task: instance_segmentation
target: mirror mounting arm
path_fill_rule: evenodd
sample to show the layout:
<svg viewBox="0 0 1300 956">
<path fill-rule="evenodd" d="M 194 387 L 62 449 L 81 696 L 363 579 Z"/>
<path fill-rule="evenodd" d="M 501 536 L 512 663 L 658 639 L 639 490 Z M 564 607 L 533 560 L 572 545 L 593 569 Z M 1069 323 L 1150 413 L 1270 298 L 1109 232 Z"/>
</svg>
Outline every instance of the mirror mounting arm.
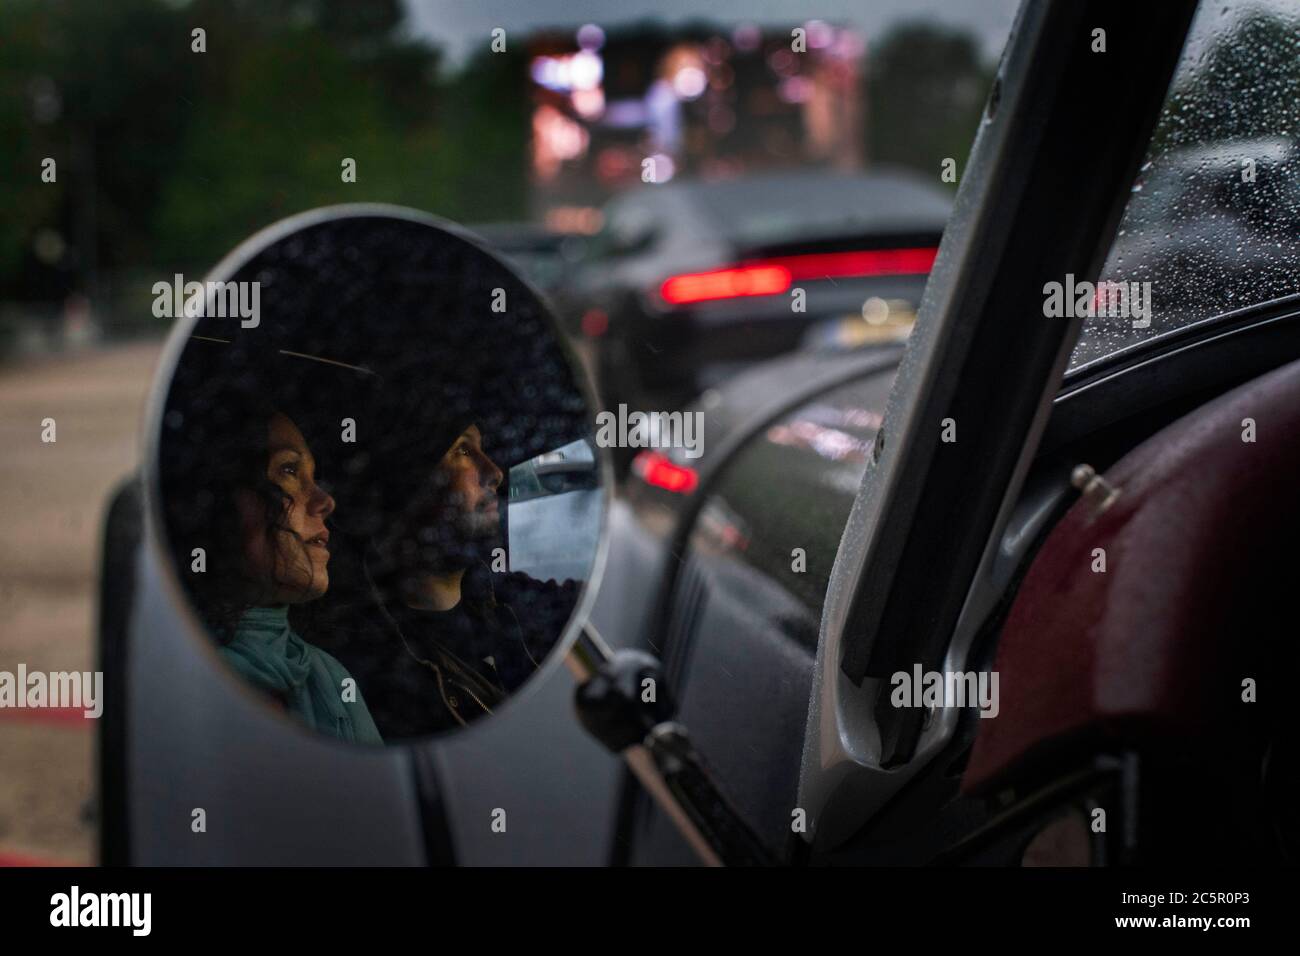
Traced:
<svg viewBox="0 0 1300 956">
<path fill-rule="evenodd" d="M 686 728 L 672 719 L 675 710 L 664 683 L 660 661 L 651 655 L 637 650 L 612 650 L 589 623 L 585 625 L 568 661 L 580 683 L 574 698 L 582 725 L 610 751 L 623 757 L 630 769 L 706 865 L 758 866 L 775 864 L 775 858 L 726 797 L 691 742 Z"/>
</svg>

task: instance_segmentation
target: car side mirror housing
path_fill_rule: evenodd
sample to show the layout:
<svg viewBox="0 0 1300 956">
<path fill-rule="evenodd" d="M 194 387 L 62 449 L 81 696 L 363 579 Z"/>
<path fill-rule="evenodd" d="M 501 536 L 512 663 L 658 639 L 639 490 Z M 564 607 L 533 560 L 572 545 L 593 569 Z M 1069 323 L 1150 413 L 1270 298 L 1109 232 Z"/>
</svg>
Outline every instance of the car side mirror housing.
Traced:
<svg viewBox="0 0 1300 956">
<path fill-rule="evenodd" d="M 592 438 L 593 404 L 586 377 L 539 295 L 518 275 L 457 227 L 414 210 L 358 204 L 311 211 L 271 226 L 239 246 L 202 282 L 176 284 L 176 322 L 149 407 L 145 469 L 147 537 L 184 627 L 174 640 L 195 642 L 236 693 L 252 696 L 270 715 L 347 744 L 385 745 L 461 730 L 496 713 L 562 658 L 584 622 L 601 568 L 609 486 L 606 456 Z M 535 478 L 527 496 L 510 495 L 511 476 Z"/>
</svg>

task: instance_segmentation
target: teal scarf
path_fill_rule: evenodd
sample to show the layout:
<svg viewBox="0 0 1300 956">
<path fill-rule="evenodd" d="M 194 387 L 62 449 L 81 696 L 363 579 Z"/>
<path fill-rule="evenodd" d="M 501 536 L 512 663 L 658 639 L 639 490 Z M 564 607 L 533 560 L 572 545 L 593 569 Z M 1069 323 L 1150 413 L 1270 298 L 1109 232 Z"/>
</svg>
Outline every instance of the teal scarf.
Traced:
<svg viewBox="0 0 1300 956">
<path fill-rule="evenodd" d="M 344 683 L 351 675 L 333 656 L 309 644 L 293 631 L 289 623 L 287 605 L 250 608 L 239 620 L 232 640 L 220 649 L 226 660 L 248 681 L 285 702 L 291 712 L 319 732 L 353 742 L 381 745 L 383 741 L 358 688 L 353 702 L 344 701 Z"/>
</svg>

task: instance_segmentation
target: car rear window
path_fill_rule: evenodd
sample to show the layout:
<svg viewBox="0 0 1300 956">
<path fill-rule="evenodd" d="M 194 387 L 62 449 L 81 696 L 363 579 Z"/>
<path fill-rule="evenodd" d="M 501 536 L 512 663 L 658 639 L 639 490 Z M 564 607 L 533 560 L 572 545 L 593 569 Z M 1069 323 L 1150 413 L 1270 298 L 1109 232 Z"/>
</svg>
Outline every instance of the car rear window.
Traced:
<svg viewBox="0 0 1300 956">
<path fill-rule="evenodd" d="M 714 183 L 693 192 L 692 196 L 729 239 L 740 244 L 758 244 L 807 238 L 848 236 L 863 233 L 940 233 L 950 213 L 950 199 L 940 188 L 902 171 L 856 175 L 827 173 L 762 176 L 732 183 Z"/>
</svg>

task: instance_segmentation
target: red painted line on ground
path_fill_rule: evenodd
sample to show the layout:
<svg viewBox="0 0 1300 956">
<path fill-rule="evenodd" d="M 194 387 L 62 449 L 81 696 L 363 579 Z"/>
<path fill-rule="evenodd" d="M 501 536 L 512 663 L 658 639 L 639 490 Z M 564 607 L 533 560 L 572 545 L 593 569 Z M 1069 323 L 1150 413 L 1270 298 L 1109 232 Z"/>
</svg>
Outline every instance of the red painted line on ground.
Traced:
<svg viewBox="0 0 1300 956">
<path fill-rule="evenodd" d="M 24 854 L 0 851 L 0 867 L 35 868 L 74 867 L 80 867 L 84 864 L 74 863 L 52 859 L 36 857 Z"/>
<path fill-rule="evenodd" d="M 9 720 L 52 724 L 66 726 L 75 726 L 88 730 L 95 719 L 85 717 L 85 709 L 73 707 L 53 708 L 18 708 L 0 707 L 0 721 Z"/>
</svg>

